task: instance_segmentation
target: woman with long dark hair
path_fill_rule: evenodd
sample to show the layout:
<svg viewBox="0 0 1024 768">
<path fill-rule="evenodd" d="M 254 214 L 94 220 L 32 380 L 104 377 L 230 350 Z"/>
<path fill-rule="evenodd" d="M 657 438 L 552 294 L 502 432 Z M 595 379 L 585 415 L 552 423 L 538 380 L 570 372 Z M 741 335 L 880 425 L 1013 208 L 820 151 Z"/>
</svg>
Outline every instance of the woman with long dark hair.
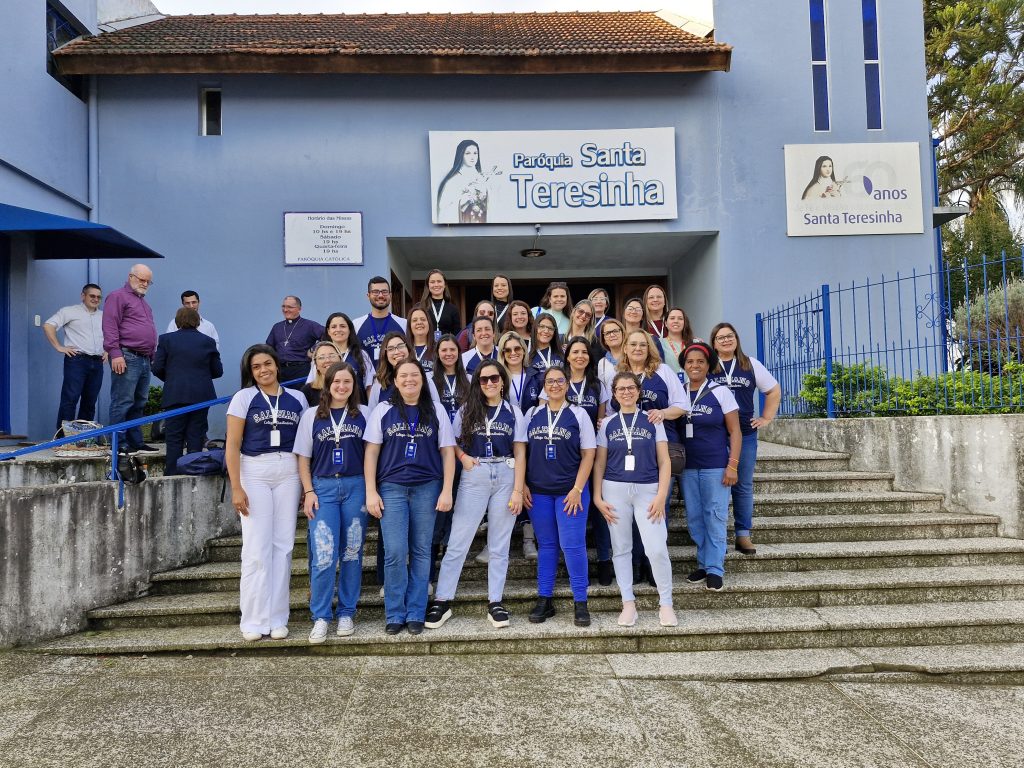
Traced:
<svg viewBox="0 0 1024 768">
<path fill-rule="evenodd" d="M 646 325 L 643 329 L 656 338 L 661 339 L 666 335 L 666 313 L 667 301 L 665 291 L 661 286 L 652 284 L 645 289 L 642 300 Z"/>
<path fill-rule="evenodd" d="M 514 331 L 524 338 L 529 346 L 533 334 L 534 320 L 530 307 L 526 302 L 519 300 L 512 300 L 506 309 L 505 318 L 501 326 L 502 332 L 509 331 Z"/>
<path fill-rule="evenodd" d="M 355 370 L 345 362 L 337 362 L 327 370 L 319 402 L 304 413 L 299 423 L 293 451 L 298 456 L 298 470 L 303 489 L 303 510 L 308 522 L 307 545 L 310 557 L 310 610 L 315 623 L 308 640 L 316 645 L 326 641 L 330 622 L 337 616 L 336 636 L 349 636 L 355 631 L 353 622 L 362 583 L 362 561 L 367 519 L 365 485 L 363 473 L 364 448 L 363 437 L 370 410 L 361 405 Z M 338 597 L 337 612 L 332 605 L 336 591 Z"/>
<path fill-rule="evenodd" d="M 742 443 L 736 483 L 732 487 L 731 492 L 735 522 L 735 546 L 737 551 L 749 555 L 757 553 L 751 538 L 753 518 L 753 481 L 758 445 L 758 429 L 770 423 L 777 413 L 781 400 L 781 386 L 761 362 L 743 352 L 737 330 L 732 324 L 723 321 L 711 330 L 711 339 L 718 361 L 708 377 L 712 382 L 727 387 L 732 393 L 738 405 L 738 414 Z M 765 394 L 765 404 L 759 417 L 754 416 L 755 391 Z"/>
<path fill-rule="evenodd" d="M 431 376 L 431 383 L 439 394 L 439 399 L 450 420 L 454 420 L 455 414 L 464 401 L 468 391 L 468 377 L 463 366 L 458 343 L 453 335 L 445 334 L 437 343 L 435 355 L 436 361 Z"/>
<path fill-rule="evenodd" d="M 545 312 L 537 317 L 534 324 L 534 330 L 531 347 L 531 366 L 536 370 L 541 373 L 552 367 L 559 367 L 565 362 L 560 350 L 557 322 L 553 316 Z"/>
<path fill-rule="evenodd" d="M 288 637 L 289 590 L 296 523 L 296 510 L 301 491 L 296 459 L 292 451 L 301 414 L 306 408 L 305 398 L 300 391 L 284 388 L 279 381 L 279 364 L 275 350 L 267 344 L 257 344 L 248 348 L 241 359 L 241 390 L 235 393 L 228 407 L 225 461 L 231 488 L 232 505 L 241 518 L 242 545 L 240 590 L 241 632 L 246 641 L 257 641 L 267 634 L 274 640 Z"/>
<path fill-rule="evenodd" d="M 466 402 L 456 415 L 453 429 L 456 435 L 455 456 L 462 466 L 462 470 L 447 551 L 441 564 L 434 601 L 429 607 L 426 616 L 426 628 L 439 628 L 452 614 L 449 602 L 454 599 L 462 570 L 471 545 L 485 514 L 487 521 L 488 581 L 488 619 L 495 628 L 509 626 L 510 614 L 502 603 L 508 563 L 510 540 L 517 516 L 523 507 L 525 482 L 526 426 L 521 411 L 504 398 L 510 384 L 508 374 L 499 362 L 488 360 L 481 363 L 474 373 Z"/>
<path fill-rule="evenodd" d="M 835 176 L 833 159 L 828 156 L 819 156 L 815 162 L 814 171 L 811 180 L 802 193 L 801 200 L 816 199 L 827 199 L 841 196 L 841 189 L 843 182 L 838 181 Z"/>
<path fill-rule="evenodd" d="M 682 352 L 693 340 L 693 334 L 689 319 L 684 310 L 679 307 L 671 307 L 666 316 L 666 336 L 661 340 L 665 353 L 664 361 L 678 376 L 682 373 L 681 364 L 679 358 Z"/>
<path fill-rule="evenodd" d="M 452 506 L 452 485 L 455 471 L 454 438 L 450 422 L 435 404 L 426 385 L 427 379 L 421 366 L 414 359 L 407 359 L 397 365 L 395 373 L 396 388 L 389 400 L 378 405 L 369 417 L 365 434 L 364 478 L 368 513 L 379 520 L 385 551 L 385 632 L 392 636 L 407 627 L 411 634 L 421 634 L 427 605 L 431 546 L 436 512 L 448 512 Z"/>
<path fill-rule="evenodd" d="M 424 307 L 416 306 L 408 313 L 407 318 L 406 338 L 416 357 L 428 374 L 433 370 L 434 361 L 435 337 L 440 338 L 431 329 L 430 318 Z"/>
<path fill-rule="evenodd" d="M 501 274 L 496 274 L 492 280 L 490 300 L 496 311 L 495 322 L 499 329 L 504 329 L 503 325 L 509 304 L 513 299 L 512 283 L 508 276 Z"/>
<path fill-rule="evenodd" d="M 545 370 L 543 381 L 546 399 L 527 413 L 527 499 L 539 549 L 537 570 L 538 600 L 528 618 L 531 623 L 540 623 L 556 614 L 552 598 L 559 547 L 564 557 L 574 600 L 574 623 L 578 626 L 589 626 L 590 618 L 587 599 L 588 575 L 585 534 L 589 501 L 588 482 L 593 463 L 596 444 L 590 418 L 582 408 L 570 404 L 566 398 L 568 376 L 560 366 Z"/>
<path fill-rule="evenodd" d="M 347 314 L 340 312 L 335 312 L 330 314 L 324 324 L 325 330 L 321 340 L 333 342 L 337 348 L 342 359 L 354 368 L 357 374 L 357 383 L 360 389 L 361 398 L 365 401 L 368 388 L 371 386 L 375 370 L 371 356 L 363 349 L 352 320 Z M 312 375 L 307 381 L 312 379 Z"/>
<path fill-rule="evenodd" d="M 442 335 L 446 333 L 457 333 L 460 328 L 460 314 L 457 306 L 454 302 L 448 287 L 446 279 L 442 271 L 438 269 L 432 269 L 427 274 L 425 291 L 419 305 L 427 313 L 435 342 Z"/>
</svg>

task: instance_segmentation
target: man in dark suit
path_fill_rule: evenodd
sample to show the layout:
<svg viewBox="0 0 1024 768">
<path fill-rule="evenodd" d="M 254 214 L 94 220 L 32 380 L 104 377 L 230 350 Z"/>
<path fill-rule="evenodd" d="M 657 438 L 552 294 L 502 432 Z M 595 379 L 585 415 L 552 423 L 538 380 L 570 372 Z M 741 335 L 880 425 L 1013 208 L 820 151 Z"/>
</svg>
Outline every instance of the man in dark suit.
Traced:
<svg viewBox="0 0 1024 768">
<path fill-rule="evenodd" d="M 178 331 L 160 335 L 152 368 L 153 374 L 164 381 L 162 409 L 171 409 L 206 401 L 216 397 L 213 379 L 223 376 L 223 368 L 216 342 L 211 338 L 199 332 L 200 317 L 196 309 L 182 307 L 177 310 L 175 321 Z M 177 460 L 183 453 L 202 450 L 208 424 L 208 407 L 167 419 L 165 428 L 166 448 L 166 462 L 165 475 L 177 474 Z"/>
</svg>

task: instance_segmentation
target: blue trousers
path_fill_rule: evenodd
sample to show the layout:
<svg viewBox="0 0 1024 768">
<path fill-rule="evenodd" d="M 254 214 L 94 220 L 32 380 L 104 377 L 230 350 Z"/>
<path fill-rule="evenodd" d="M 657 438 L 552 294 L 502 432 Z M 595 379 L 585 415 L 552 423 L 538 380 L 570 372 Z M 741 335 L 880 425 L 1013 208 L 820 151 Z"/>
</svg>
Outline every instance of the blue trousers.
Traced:
<svg viewBox="0 0 1024 768">
<path fill-rule="evenodd" d="M 335 616 L 332 605 L 336 588 L 338 593 L 337 617 L 354 616 L 361 588 L 362 562 L 367 516 L 365 505 L 366 496 L 364 477 L 360 474 L 341 477 L 313 477 L 313 488 L 318 498 L 319 508 L 308 524 L 309 530 L 307 541 L 310 557 L 310 577 L 311 587 L 310 610 L 314 619 L 332 620 Z"/>
<path fill-rule="evenodd" d="M 749 536 L 752 530 L 753 516 L 753 479 L 755 468 L 758 444 L 757 431 L 743 437 L 738 469 L 738 480 L 731 490 L 735 523 L 735 533 L 737 537 Z"/>
<path fill-rule="evenodd" d="M 386 623 L 422 622 L 425 618 L 430 567 L 431 542 L 434 528 L 436 506 L 443 482 L 439 479 L 413 486 L 385 482 L 380 484 L 379 493 L 384 505 L 380 526 L 384 544 L 385 606 Z"/>
<path fill-rule="evenodd" d="M 586 527 L 590 500 L 589 487 L 585 485 L 581 499 L 582 510 L 572 517 L 563 510 L 565 496 L 532 494 L 533 505 L 530 511 L 530 518 L 534 527 L 538 551 L 537 571 L 538 593 L 540 597 L 552 597 L 558 561 L 559 546 L 564 556 L 574 600 L 579 602 L 586 601 L 589 583 L 586 547 Z"/>
<path fill-rule="evenodd" d="M 62 422 L 77 419 L 90 421 L 94 420 L 96 402 L 103 382 L 104 364 L 100 358 L 80 354 L 72 357 L 64 356 L 63 379 L 57 422 L 57 429 L 61 428 Z"/>
<path fill-rule="evenodd" d="M 726 550 L 726 529 L 730 488 L 722 484 L 725 467 L 708 469 L 685 469 L 682 475 L 684 496 L 689 532 L 697 547 L 698 567 L 710 574 L 724 576 L 724 562 Z"/>
<path fill-rule="evenodd" d="M 185 414 L 165 419 L 166 462 L 164 474 L 169 476 L 178 474 L 177 461 L 183 453 L 201 451 L 208 427 L 208 407 Z M 187 404 L 162 405 L 165 410 L 181 407 Z"/>
<path fill-rule="evenodd" d="M 123 349 L 126 371 L 121 374 L 111 373 L 111 400 L 109 412 L 110 426 L 142 417 L 148 399 L 150 379 L 150 359 Z M 118 434 L 120 439 L 125 441 L 127 449 L 135 449 L 142 445 L 143 441 L 141 429 L 136 426 Z"/>
</svg>

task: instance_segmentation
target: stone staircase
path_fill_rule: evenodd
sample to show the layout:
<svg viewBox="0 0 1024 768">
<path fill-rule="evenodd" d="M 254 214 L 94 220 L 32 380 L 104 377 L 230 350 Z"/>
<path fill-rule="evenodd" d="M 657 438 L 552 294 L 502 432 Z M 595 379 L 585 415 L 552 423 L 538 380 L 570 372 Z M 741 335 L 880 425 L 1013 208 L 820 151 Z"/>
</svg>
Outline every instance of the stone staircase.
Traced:
<svg viewBox="0 0 1024 768">
<path fill-rule="evenodd" d="M 621 604 L 616 586 L 591 586 L 592 627 L 578 628 L 572 624 L 570 590 L 564 577 L 556 585 L 557 616 L 541 625 L 530 625 L 525 617 L 535 598 L 535 564 L 521 558 L 519 538 L 514 538 L 505 601 L 514 618 L 511 628 L 494 630 L 485 619 L 486 569 L 472 559 L 484 541 L 479 536 L 465 567 L 452 618 L 443 628 L 414 637 L 404 633 L 390 638 L 383 633 L 383 602 L 374 583 L 376 543 L 372 527 L 364 560 L 364 587 L 354 635 L 309 646 L 308 585 L 304 517 L 300 521 L 293 561 L 291 638 L 284 641 L 243 642 L 237 627 L 240 536 L 210 540 L 206 563 L 154 575 L 147 595 L 136 600 L 90 611 L 87 631 L 38 644 L 29 650 L 48 653 L 87 654 L 230 652 L 234 653 L 409 654 L 746 652 L 740 665 L 757 664 L 749 651 L 825 649 L 846 659 L 852 649 L 919 650 L 930 658 L 945 647 L 1024 642 L 1024 540 L 998 537 L 998 517 L 945 512 L 939 495 L 893 491 L 891 474 L 849 471 L 847 455 L 815 452 L 763 443 L 756 474 L 755 556 L 727 554 L 725 591 L 714 594 L 683 580 L 695 566 L 695 552 L 686 533 L 683 511 L 677 502 L 668 528 L 680 627 L 667 629 L 656 623 L 657 592 L 646 584 L 636 588 L 641 617 L 636 627 L 626 629 L 615 624 Z"/>
</svg>

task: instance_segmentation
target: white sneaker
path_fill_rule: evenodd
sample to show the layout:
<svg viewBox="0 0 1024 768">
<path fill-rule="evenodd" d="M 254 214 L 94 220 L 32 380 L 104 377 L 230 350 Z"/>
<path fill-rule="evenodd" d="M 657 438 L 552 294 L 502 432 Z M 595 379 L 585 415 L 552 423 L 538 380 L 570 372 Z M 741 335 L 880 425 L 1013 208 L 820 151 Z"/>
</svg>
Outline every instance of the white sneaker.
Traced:
<svg viewBox="0 0 1024 768">
<path fill-rule="evenodd" d="M 286 639 L 289 635 L 289 631 L 287 626 L 280 626 L 282 627 L 272 628 L 270 635 L 271 639 L 277 640 L 281 640 Z"/>
<path fill-rule="evenodd" d="M 477 563 L 485 564 L 489 562 L 489 551 L 486 546 L 474 557 Z"/>
<path fill-rule="evenodd" d="M 379 590 L 379 594 L 382 599 L 385 595 L 385 587 L 381 586 Z"/>
<path fill-rule="evenodd" d="M 354 623 L 352 618 L 348 616 L 342 616 L 344 617 L 339 617 L 336 631 L 336 635 L 340 637 L 349 636 L 354 633 Z"/>
<path fill-rule="evenodd" d="M 326 641 L 328 632 L 328 622 L 323 619 L 317 619 L 314 624 L 309 636 L 309 642 L 312 644 L 321 644 Z"/>
<path fill-rule="evenodd" d="M 432 583 L 428 583 L 428 596 L 432 597 L 434 594 L 434 584 Z"/>
<path fill-rule="evenodd" d="M 254 632 L 242 631 L 242 636 L 245 641 L 252 642 L 258 641 L 262 639 L 262 634 L 258 632 Z"/>
<path fill-rule="evenodd" d="M 526 523 L 523 528 L 523 557 L 528 560 L 536 561 L 538 556 L 537 548 L 532 524 Z"/>
</svg>

